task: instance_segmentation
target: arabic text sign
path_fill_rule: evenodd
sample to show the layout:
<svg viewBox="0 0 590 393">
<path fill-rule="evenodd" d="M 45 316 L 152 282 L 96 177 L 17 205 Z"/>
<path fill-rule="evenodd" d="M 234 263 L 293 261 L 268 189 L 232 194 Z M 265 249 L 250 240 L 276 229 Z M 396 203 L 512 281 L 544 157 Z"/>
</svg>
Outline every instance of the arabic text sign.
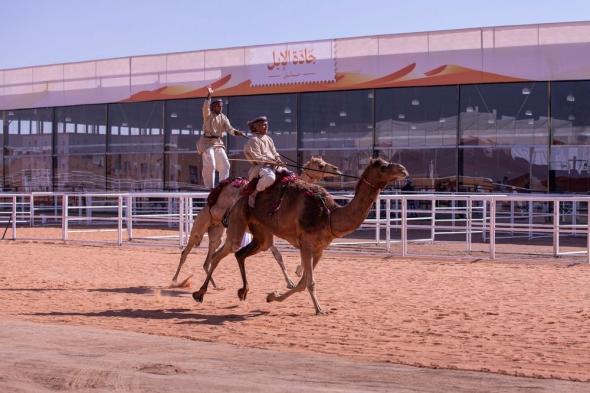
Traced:
<svg viewBox="0 0 590 393">
<path fill-rule="evenodd" d="M 335 81 L 335 65 L 332 50 L 332 41 L 321 41 L 319 42 L 278 45 L 251 48 L 247 49 L 247 58 L 252 86 L 288 84 Z"/>
</svg>

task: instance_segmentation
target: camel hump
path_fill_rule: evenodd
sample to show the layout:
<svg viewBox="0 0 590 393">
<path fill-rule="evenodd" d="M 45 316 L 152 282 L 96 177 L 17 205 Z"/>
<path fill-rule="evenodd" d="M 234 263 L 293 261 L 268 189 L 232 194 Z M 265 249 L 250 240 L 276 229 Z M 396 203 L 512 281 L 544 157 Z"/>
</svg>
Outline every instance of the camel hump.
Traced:
<svg viewBox="0 0 590 393">
<path fill-rule="evenodd" d="M 237 178 L 229 178 L 222 181 L 211 191 L 207 198 L 207 205 L 212 208 L 217 202 L 220 195 L 224 188 L 229 184 L 236 188 L 242 187 L 248 184 L 248 180 L 244 178 L 239 177 Z"/>
</svg>

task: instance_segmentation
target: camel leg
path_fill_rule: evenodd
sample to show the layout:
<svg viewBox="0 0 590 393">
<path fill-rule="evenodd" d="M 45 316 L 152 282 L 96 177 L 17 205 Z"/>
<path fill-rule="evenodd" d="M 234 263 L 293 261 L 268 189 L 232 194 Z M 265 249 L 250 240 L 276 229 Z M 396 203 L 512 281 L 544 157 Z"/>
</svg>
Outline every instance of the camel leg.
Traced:
<svg viewBox="0 0 590 393">
<path fill-rule="evenodd" d="M 308 286 L 309 272 L 312 268 L 312 255 L 311 251 L 306 248 L 301 248 L 301 259 L 304 270 L 303 275 L 297 285 L 293 288 L 283 294 L 277 292 L 273 292 L 267 295 L 267 302 L 277 301 L 281 302 L 283 301 L 295 293 L 303 291 Z"/>
<path fill-rule="evenodd" d="M 208 252 L 203 266 L 205 273 L 208 273 L 210 265 L 211 258 L 214 252 L 218 249 L 221 244 L 222 239 L 225 228 L 220 224 L 210 226 L 208 230 L 209 244 Z M 211 276 L 211 283 L 214 289 L 218 289 L 218 287 Z"/>
<path fill-rule="evenodd" d="M 295 287 L 294 283 L 292 281 L 288 275 L 287 269 L 286 268 L 281 254 L 277 248 L 277 247 L 273 245 L 270 249 L 282 272 L 284 276 L 285 281 L 287 285 L 287 288 L 291 289 Z"/>
<path fill-rule="evenodd" d="M 205 233 L 208 229 L 210 224 L 211 218 L 209 207 L 205 206 L 195 217 L 187 246 L 183 249 L 177 270 L 172 280 L 171 288 L 179 286 L 177 280 L 182 267 L 193 247 L 199 246 Z"/>
<path fill-rule="evenodd" d="M 315 286 L 316 285 L 313 274 L 316 266 L 322 256 L 322 252 L 318 252 L 313 257 L 313 264 L 312 268 L 309 272 L 307 284 L 307 288 L 310 295 L 316 311 L 316 315 L 327 314 L 327 312 L 322 309 L 319 303 L 316 295 Z"/>
<path fill-rule="evenodd" d="M 238 250 L 239 250 L 241 241 L 247 226 L 247 204 L 242 203 L 238 209 L 232 209 L 230 227 L 228 228 L 225 242 L 221 248 L 214 252 L 211 258 L 211 264 L 206 278 L 200 289 L 192 294 L 193 298 L 198 302 L 202 302 L 204 295 L 207 291 L 208 285 L 211 280 L 212 275 L 217 266 L 222 259 L 229 254 Z"/>
<path fill-rule="evenodd" d="M 243 287 L 238 290 L 238 296 L 241 300 L 245 300 L 249 289 L 245 268 L 245 259 L 267 249 L 272 246 L 273 239 L 272 235 L 261 230 L 255 226 L 251 226 L 250 228 L 253 238 L 251 242 L 236 252 L 235 256 L 239 266 L 241 275 L 243 282 Z"/>
</svg>

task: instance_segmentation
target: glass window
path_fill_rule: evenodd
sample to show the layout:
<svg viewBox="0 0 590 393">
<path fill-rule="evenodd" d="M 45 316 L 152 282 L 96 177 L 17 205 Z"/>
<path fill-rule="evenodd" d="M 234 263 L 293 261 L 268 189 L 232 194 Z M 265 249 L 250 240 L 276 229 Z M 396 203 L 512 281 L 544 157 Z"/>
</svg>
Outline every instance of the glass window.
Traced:
<svg viewBox="0 0 590 393">
<path fill-rule="evenodd" d="M 443 86 L 441 87 L 429 87 L 382 89 L 376 91 L 376 148 L 425 146 L 437 147 L 442 146 L 457 146 L 457 86 Z"/>
<path fill-rule="evenodd" d="M 201 173 L 202 167 L 200 156 L 195 152 L 188 153 L 167 153 L 167 166 L 166 189 L 172 191 L 182 191 L 186 190 L 191 191 L 203 191 L 204 189 Z"/>
<path fill-rule="evenodd" d="M 526 144 L 547 145 L 549 132 L 548 127 L 548 85 L 544 82 L 529 82 L 523 83 L 486 84 L 482 85 L 464 85 L 460 87 L 461 145 L 503 145 Z"/>
<path fill-rule="evenodd" d="M 109 149 L 109 153 L 136 152 L 163 152 L 164 146 L 163 113 L 163 102 L 139 102 L 141 103 L 109 104 L 109 126 L 110 130 Z"/>
<path fill-rule="evenodd" d="M 202 114 L 202 109 L 203 99 L 188 99 L 184 100 L 171 100 L 166 102 L 166 130 L 167 136 L 166 151 L 175 152 L 196 152 L 196 144 L 201 133 L 203 121 Z"/>
<path fill-rule="evenodd" d="M 566 82 L 555 82 L 551 83 L 552 138 L 550 175 L 552 192 L 590 192 L 590 176 L 589 172 L 590 158 L 590 114 L 587 109 L 590 104 L 590 81 L 568 81 Z"/>
<path fill-rule="evenodd" d="M 548 152 L 546 146 L 515 146 L 502 147 L 488 146 L 467 146 L 461 149 L 462 158 L 461 162 L 463 171 L 461 191 L 512 192 L 546 192 L 548 188 L 547 165 L 547 158 Z M 481 189 L 477 189 L 478 184 Z"/>
<path fill-rule="evenodd" d="M 109 116 L 109 135 L 107 165 L 108 189 L 120 191 L 155 191 L 163 189 L 163 164 L 164 142 L 163 115 L 163 102 L 142 102 L 138 103 L 112 104 L 108 106 Z"/>
<path fill-rule="evenodd" d="M 50 108 L 40 108 L 38 109 L 16 110 L 7 112 L 8 132 L 7 154 L 10 156 L 21 155 L 39 154 L 48 155 L 52 155 L 52 124 L 53 110 Z"/>
<path fill-rule="evenodd" d="M 6 167 L 5 187 L 9 190 L 17 192 L 45 192 L 52 191 L 52 159 L 50 155 L 36 155 L 21 155 L 6 157 L 5 163 Z"/>
<path fill-rule="evenodd" d="M 84 105 L 82 106 L 62 107 L 56 108 L 57 136 L 57 154 L 73 154 L 106 153 L 106 126 L 107 105 Z"/>
<path fill-rule="evenodd" d="M 183 100 L 171 100 L 166 102 L 166 171 L 165 186 L 167 190 L 175 191 L 186 190 L 199 190 L 202 184 L 201 173 L 202 164 L 201 157 L 196 151 L 196 144 L 202 132 L 203 117 L 202 112 L 203 99 L 185 99 Z"/>
<path fill-rule="evenodd" d="M 548 119 L 548 85 L 544 82 L 529 82 L 477 85 L 465 85 L 460 88 L 460 131 L 461 139 L 459 169 L 463 191 L 479 191 L 472 186 L 479 185 L 486 191 L 490 188 L 495 191 L 504 192 L 545 192 L 548 188 L 548 151 L 547 147 L 549 138 Z"/>
<path fill-rule="evenodd" d="M 287 150 L 295 151 L 297 144 L 297 104 L 296 95 L 292 94 L 276 94 L 278 95 L 231 97 L 228 104 L 230 121 L 235 128 L 248 132 L 247 122 L 256 117 L 264 115 L 269 119 L 269 128 L 268 135 L 271 136 L 278 151 Z M 231 151 L 241 152 L 246 140 L 238 137 L 239 138 L 231 138 L 229 142 Z"/>
<path fill-rule="evenodd" d="M 338 166 L 345 175 L 359 176 L 365 168 L 373 152 L 373 119 L 372 115 L 373 99 L 373 92 L 369 90 L 359 90 L 357 91 L 344 91 L 301 94 L 300 126 L 301 140 L 301 146 L 303 162 L 307 161 L 312 155 L 320 155 L 327 161 Z"/>
</svg>

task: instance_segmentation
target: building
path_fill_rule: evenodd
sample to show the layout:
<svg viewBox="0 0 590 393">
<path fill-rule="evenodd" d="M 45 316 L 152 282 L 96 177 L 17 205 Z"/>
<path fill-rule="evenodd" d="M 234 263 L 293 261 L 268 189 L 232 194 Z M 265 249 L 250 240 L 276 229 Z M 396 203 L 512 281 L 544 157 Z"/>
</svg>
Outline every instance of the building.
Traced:
<svg viewBox="0 0 590 393">
<path fill-rule="evenodd" d="M 213 86 L 217 96 L 225 97 L 225 111 L 236 128 L 245 129 L 247 120 L 262 113 L 269 117 L 271 133 L 281 153 L 302 164 L 313 154 L 320 154 L 349 175 L 358 175 L 373 155 L 405 164 L 412 176 L 415 189 L 446 191 L 482 191 L 589 192 L 588 162 L 590 158 L 590 95 L 590 22 L 567 23 L 498 27 L 375 36 L 176 53 L 0 70 L 0 121 L 3 189 L 12 191 L 193 190 L 201 187 L 200 162 L 195 145 L 201 131 L 201 107 L 207 86 Z M 229 157 L 240 158 L 243 139 L 228 137 Z M 232 176 L 246 175 L 246 164 L 236 161 L 232 167 Z M 351 182 L 336 181 L 328 185 L 335 188 L 352 188 Z"/>
</svg>

